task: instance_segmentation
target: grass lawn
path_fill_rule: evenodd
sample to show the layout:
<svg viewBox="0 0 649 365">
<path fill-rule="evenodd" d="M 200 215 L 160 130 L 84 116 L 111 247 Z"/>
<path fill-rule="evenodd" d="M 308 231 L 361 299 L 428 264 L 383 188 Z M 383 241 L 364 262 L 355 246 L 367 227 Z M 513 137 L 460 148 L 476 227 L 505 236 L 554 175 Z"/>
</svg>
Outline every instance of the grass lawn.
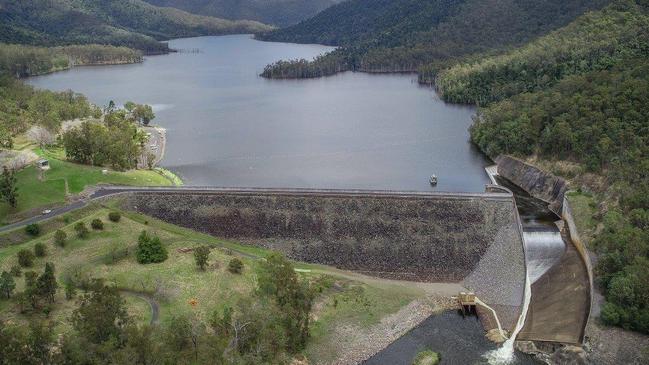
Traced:
<svg viewBox="0 0 649 365">
<path fill-rule="evenodd" d="M 0 270 L 7 270 L 16 263 L 16 253 L 23 248 L 32 249 L 35 243 L 44 242 L 49 250 L 47 256 L 36 260 L 33 270 L 41 273 L 46 262 L 54 263 L 59 284 L 68 275 L 74 272 L 105 279 L 118 287 L 152 294 L 160 306 L 160 323 L 164 324 L 175 314 L 193 311 L 203 320 L 213 311 L 227 305 L 235 308 L 239 299 L 254 296 L 256 285 L 256 265 L 269 251 L 222 240 L 133 212 L 122 212 L 122 219 L 117 223 L 108 221 L 107 214 L 117 202 L 102 207 L 96 206 L 86 210 L 80 219 L 89 226 L 92 219 L 102 219 L 105 226 L 103 231 L 92 231 L 88 238 L 80 239 L 75 236 L 73 227 L 77 220 L 69 219 L 62 228 L 69 236 L 65 248 L 53 245 L 53 229 L 46 229 L 42 236 L 27 242 L 0 248 Z M 314 357 L 335 356 L 336 326 L 353 325 L 365 328 L 380 321 L 385 316 L 395 312 L 414 299 L 425 296 L 423 291 L 377 280 L 365 282 L 351 278 L 353 274 L 325 266 L 296 263 L 300 275 L 319 284 L 322 289 L 315 299 L 312 324 L 312 336 L 305 355 Z M 143 265 L 137 263 L 134 256 L 138 236 L 142 229 L 159 236 L 168 249 L 169 258 L 163 263 Z M 54 309 L 50 315 L 60 333 L 70 330 L 69 317 L 76 304 L 64 298 L 63 288 L 59 288 Z M 150 309 L 147 302 L 136 296 L 125 294 L 129 312 L 141 324 L 150 321 Z M 0 300 L 0 318 L 19 322 L 28 320 L 28 315 L 18 313 L 16 303 L 12 300 Z M 212 246 L 207 271 L 199 271 L 196 267 L 191 249 L 200 245 Z M 239 275 L 227 272 L 228 261 L 237 255 L 244 263 L 243 273 Z M 128 252 L 127 256 L 112 261 L 112 252 Z M 16 278 L 18 292 L 23 289 L 23 278 Z"/>
<path fill-rule="evenodd" d="M 108 184 L 142 186 L 170 186 L 178 183 L 169 178 L 170 174 L 147 170 L 133 170 L 124 172 L 110 171 L 106 174 L 101 173 L 103 168 L 78 164 L 65 161 L 55 158 L 60 156 L 60 151 L 45 152 L 36 150 L 38 154 L 49 159 L 51 169 L 43 172 L 42 181 L 39 177 L 40 172 L 37 167 L 31 166 L 17 172 L 18 198 L 18 208 L 12 209 L 5 202 L 0 203 L 0 224 L 7 224 L 37 213 L 41 209 L 63 204 L 66 198 L 66 181 L 67 183 L 67 194 L 78 194 L 87 187 L 99 184 Z"/>
<path fill-rule="evenodd" d="M 577 226 L 580 236 L 584 241 L 587 245 L 591 240 L 596 230 L 598 222 L 593 217 L 596 211 L 596 201 L 592 195 L 576 192 L 569 192 L 566 197 L 570 204 L 575 222 Z"/>
</svg>

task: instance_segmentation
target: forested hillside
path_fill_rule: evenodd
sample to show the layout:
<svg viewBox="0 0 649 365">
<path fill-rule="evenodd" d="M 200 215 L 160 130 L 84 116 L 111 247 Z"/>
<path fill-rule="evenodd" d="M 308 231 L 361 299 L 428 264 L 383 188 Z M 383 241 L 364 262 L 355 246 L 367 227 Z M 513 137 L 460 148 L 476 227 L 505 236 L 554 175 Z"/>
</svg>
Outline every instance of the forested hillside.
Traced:
<svg viewBox="0 0 649 365">
<path fill-rule="evenodd" d="M 266 69 L 263 76 L 280 78 L 313 77 L 331 74 L 343 70 L 356 70 L 374 72 L 416 71 L 423 65 L 444 63 L 474 54 L 490 52 L 522 44 L 567 24 L 588 10 L 600 8 L 610 1 L 604 0 L 589 1 L 583 0 L 550 0 L 544 1 L 518 0 L 350 0 L 325 10 L 313 18 L 291 27 L 277 30 L 257 36 L 262 40 L 337 45 L 343 47 L 314 62 L 306 64 L 299 61 L 289 64 L 285 62 Z"/>
<path fill-rule="evenodd" d="M 156 7 L 139 0 L 114 0 L 110 1 L 94 0 L 0 0 L 0 42 L 51 46 L 56 45 L 81 44 L 95 43 L 129 47 L 139 49 L 149 54 L 169 51 L 167 45 L 158 41 L 178 37 L 240 33 L 252 33 L 271 29 L 261 23 L 249 21 L 233 21 L 190 14 L 176 9 Z"/>
<path fill-rule="evenodd" d="M 52 47 L 46 47 L 0 44 L 0 75 L 6 75 L 20 78 L 38 75 L 66 69 L 78 65 L 95 65 L 137 63 L 142 61 L 142 52 L 130 48 L 101 45 L 79 45 Z"/>
<path fill-rule="evenodd" d="M 607 69 L 625 59 L 649 55 L 649 17 L 642 13 L 637 6 L 616 5 L 603 10 L 586 14 L 569 25 L 530 43 L 524 47 L 497 57 L 482 59 L 474 63 L 458 65 L 440 73 L 435 80 L 435 84 L 444 100 L 458 103 L 485 104 L 524 92 L 547 89 L 566 76 Z"/>
<path fill-rule="evenodd" d="M 472 140 L 484 151 L 492 157 L 505 153 L 535 160 L 573 182 L 572 188 L 582 192 L 591 202 L 592 213 L 586 216 L 590 227 L 582 227 L 592 236 L 591 247 L 598 255 L 595 271 L 598 285 L 605 295 L 606 301 L 602 308 L 601 319 L 606 323 L 649 334 L 649 167 L 649 3 L 641 0 L 618 0 L 600 12 L 586 15 L 572 24 L 526 46 L 503 55 L 457 66 L 439 76 L 440 88 L 448 100 L 483 103 L 471 131 Z"/>
<path fill-rule="evenodd" d="M 311 17 L 323 10 L 343 0 L 144 0 L 149 3 L 158 6 L 178 8 L 192 13 L 230 19 L 243 19 L 256 20 L 267 24 L 271 24 L 279 26 L 286 26 L 294 24 Z"/>
</svg>

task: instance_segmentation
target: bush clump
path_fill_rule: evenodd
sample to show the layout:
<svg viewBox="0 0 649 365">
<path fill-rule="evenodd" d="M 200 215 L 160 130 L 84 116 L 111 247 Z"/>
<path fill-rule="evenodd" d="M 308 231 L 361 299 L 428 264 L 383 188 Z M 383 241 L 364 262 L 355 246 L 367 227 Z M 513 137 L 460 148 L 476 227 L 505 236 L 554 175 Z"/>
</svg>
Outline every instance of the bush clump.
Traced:
<svg viewBox="0 0 649 365">
<path fill-rule="evenodd" d="M 121 214 L 119 212 L 113 211 L 114 212 L 109 212 L 108 217 L 110 221 L 115 222 L 119 222 L 121 218 Z"/>
<path fill-rule="evenodd" d="M 103 221 L 100 219 L 96 218 L 91 221 L 91 227 L 96 230 L 103 230 L 104 226 Z"/>
<path fill-rule="evenodd" d="M 34 253 L 36 257 L 42 257 L 46 256 L 47 252 L 45 244 L 39 242 L 35 244 L 34 249 Z"/>
<path fill-rule="evenodd" d="M 138 245 L 136 253 L 137 261 L 142 264 L 155 263 L 159 263 L 165 261 L 168 256 L 166 249 L 157 236 L 150 237 L 146 231 L 142 231 L 138 239 Z"/>
<path fill-rule="evenodd" d="M 34 237 L 39 235 L 40 233 L 40 227 L 38 224 L 34 223 L 30 224 L 25 227 L 25 232 L 29 235 Z"/>
<path fill-rule="evenodd" d="M 79 222 L 75 224 L 74 229 L 77 234 L 78 238 L 84 239 L 88 237 L 89 233 L 89 231 L 87 227 L 84 222 Z"/>
<path fill-rule="evenodd" d="M 425 350 L 418 353 L 417 355 L 413 360 L 412 365 L 435 365 L 439 364 L 440 360 L 439 353 L 429 350 Z"/>
<path fill-rule="evenodd" d="M 54 244 L 60 247 L 64 247 L 66 243 L 67 239 L 67 235 L 64 231 L 60 230 L 57 230 L 54 235 Z"/>
<path fill-rule="evenodd" d="M 35 258 L 34 254 L 30 250 L 26 249 L 21 249 L 17 254 L 18 262 L 21 267 L 29 267 L 33 266 L 33 262 Z"/>
<path fill-rule="evenodd" d="M 195 262 L 196 264 L 199 269 L 204 271 L 208 264 L 210 249 L 208 246 L 199 246 L 201 247 L 196 247 L 194 250 L 194 256 Z"/>
<path fill-rule="evenodd" d="M 14 277 L 18 277 L 22 276 L 22 270 L 20 265 L 13 265 L 10 270 L 10 274 L 14 276 Z"/>
<path fill-rule="evenodd" d="M 241 274 L 244 265 L 242 261 L 238 258 L 237 259 L 236 257 L 231 259 L 228 265 L 228 271 L 234 274 Z"/>
</svg>

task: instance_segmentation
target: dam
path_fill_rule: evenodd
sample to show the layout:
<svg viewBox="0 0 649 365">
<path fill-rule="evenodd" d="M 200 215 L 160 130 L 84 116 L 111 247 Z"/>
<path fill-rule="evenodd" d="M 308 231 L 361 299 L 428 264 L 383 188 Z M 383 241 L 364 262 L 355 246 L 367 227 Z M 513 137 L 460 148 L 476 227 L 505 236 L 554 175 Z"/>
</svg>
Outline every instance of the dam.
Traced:
<svg viewBox="0 0 649 365">
<path fill-rule="evenodd" d="M 524 294 L 526 267 L 522 233 L 513 195 L 504 188 L 488 185 L 484 193 L 454 193 L 351 190 L 186 188 L 176 189 L 126 189 L 115 191 L 107 190 L 105 194 L 121 193 L 123 208 L 140 212 L 165 221 L 223 238 L 235 239 L 241 242 L 280 251 L 292 259 L 331 266 L 384 278 L 430 282 L 455 282 L 470 290 L 495 310 L 505 330 L 511 331 L 520 315 Z"/>
</svg>

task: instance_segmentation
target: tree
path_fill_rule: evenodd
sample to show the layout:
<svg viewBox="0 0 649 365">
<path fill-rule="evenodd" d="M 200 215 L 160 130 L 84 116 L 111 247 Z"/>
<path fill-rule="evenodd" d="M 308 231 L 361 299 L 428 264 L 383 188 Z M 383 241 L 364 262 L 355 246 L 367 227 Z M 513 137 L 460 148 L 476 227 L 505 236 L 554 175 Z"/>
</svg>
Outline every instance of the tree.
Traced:
<svg viewBox="0 0 649 365">
<path fill-rule="evenodd" d="M 3 170 L 2 175 L 0 179 L 0 194 L 3 200 L 8 203 L 11 207 L 16 208 L 18 203 L 17 200 L 18 196 L 17 179 L 15 175 L 15 171 L 3 165 Z"/>
<path fill-rule="evenodd" d="M 25 232 L 31 236 L 38 236 L 40 233 L 40 227 L 38 224 L 34 223 L 26 225 L 25 228 Z"/>
<path fill-rule="evenodd" d="M 27 302 L 31 305 L 32 309 L 35 309 L 38 305 L 39 293 L 37 284 L 38 274 L 33 271 L 27 271 L 24 275 L 25 284 L 24 293 L 24 297 Z"/>
<path fill-rule="evenodd" d="M 67 234 L 63 231 L 61 230 L 57 230 L 54 235 L 54 242 L 57 246 L 62 247 L 64 247 L 66 243 L 67 238 Z"/>
<path fill-rule="evenodd" d="M 194 256 L 195 262 L 199 269 L 204 271 L 208 263 L 209 254 L 211 249 L 207 246 L 199 246 L 201 247 L 196 247 L 194 250 Z"/>
<path fill-rule="evenodd" d="M 119 212 L 113 211 L 114 212 L 110 212 L 108 215 L 109 220 L 113 222 L 119 222 L 121 218 L 121 214 Z"/>
<path fill-rule="evenodd" d="M 37 282 L 37 286 L 39 294 L 43 297 L 47 299 L 50 303 L 54 303 L 54 298 L 58 285 L 56 278 L 54 274 L 54 265 L 48 262 L 45 266 L 44 272 L 38 277 Z"/>
<path fill-rule="evenodd" d="M 131 101 L 127 101 L 124 105 L 124 107 L 129 113 L 133 112 L 133 111 L 137 105 L 137 104 Z"/>
<path fill-rule="evenodd" d="M 138 238 L 138 246 L 136 252 L 137 261 L 142 264 L 157 263 L 165 261 L 168 257 L 166 249 L 157 236 L 150 237 L 146 231 L 143 231 Z"/>
<path fill-rule="evenodd" d="M 0 293 L 1 291 L 8 300 L 10 298 L 14 290 L 16 285 L 12 275 L 8 272 L 4 271 L 0 274 Z"/>
<path fill-rule="evenodd" d="M 244 264 L 243 263 L 240 259 L 235 257 L 230 260 L 228 264 L 228 271 L 234 274 L 239 274 L 242 272 Z"/>
<path fill-rule="evenodd" d="M 76 295 L 76 287 L 72 281 L 68 280 L 69 281 L 66 281 L 64 285 L 65 295 L 66 299 L 69 300 L 73 299 Z"/>
<path fill-rule="evenodd" d="M 40 149 L 53 144 L 56 142 L 56 138 L 55 133 L 53 133 L 49 130 L 41 126 L 34 126 L 29 130 L 27 134 L 29 139 L 39 144 Z"/>
<path fill-rule="evenodd" d="M 43 257 L 47 255 L 47 250 L 45 244 L 41 243 L 43 242 L 39 242 L 34 245 L 34 253 L 36 257 Z"/>
<path fill-rule="evenodd" d="M 80 335 L 85 337 L 92 343 L 99 344 L 112 338 L 117 340 L 122 333 L 124 328 L 129 322 L 129 318 L 126 309 L 125 303 L 116 288 L 103 285 L 95 285 L 90 292 L 82 296 L 79 307 L 72 314 L 72 320 L 73 326 Z"/>
<path fill-rule="evenodd" d="M 91 221 L 91 227 L 96 230 L 103 230 L 104 226 L 103 221 L 100 219 L 96 218 Z"/>
<path fill-rule="evenodd" d="M 258 275 L 258 291 L 262 294 L 273 298 L 283 316 L 283 323 L 287 339 L 287 351 L 294 353 L 304 348 L 309 334 L 309 314 L 311 309 L 314 293 L 307 281 L 300 281 L 291 262 L 278 253 L 272 253 L 261 263 Z"/>
<path fill-rule="evenodd" d="M 142 104 L 137 104 L 134 109 L 132 113 L 135 120 L 142 124 L 146 126 L 156 117 L 150 105 Z"/>
<path fill-rule="evenodd" d="M 76 232 L 78 237 L 82 239 L 86 239 L 89 234 L 89 231 L 87 227 L 84 222 L 79 222 L 74 225 L 74 229 Z"/>
<path fill-rule="evenodd" d="M 18 261 L 19 265 L 23 267 L 29 267 L 33 266 L 33 262 L 35 257 L 31 250 L 26 249 L 22 249 L 17 253 Z"/>
</svg>

